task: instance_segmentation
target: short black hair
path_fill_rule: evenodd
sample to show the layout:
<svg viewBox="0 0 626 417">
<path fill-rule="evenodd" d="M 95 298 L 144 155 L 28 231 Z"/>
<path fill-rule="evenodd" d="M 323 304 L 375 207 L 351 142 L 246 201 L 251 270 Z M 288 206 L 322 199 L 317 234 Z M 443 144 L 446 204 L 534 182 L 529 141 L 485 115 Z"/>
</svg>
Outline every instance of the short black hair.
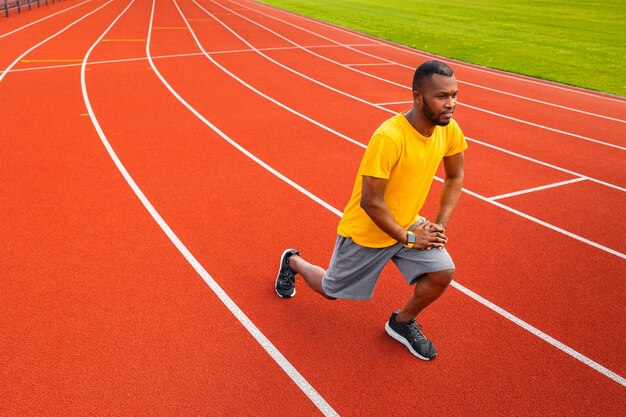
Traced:
<svg viewBox="0 0 626 417">
<path fill-rule="evenodd" d="M 430 80 L 434 74 L 442 75 L 448 77 L 452 77 L 454 73 L 450 66 L 440 61 L 434 60 L 423 62 L 416 70 L 413 79 L 412 87 L 413 91 L 420 91 L 421 87 L 423 86 L 424 82 Z"/>
</svg>

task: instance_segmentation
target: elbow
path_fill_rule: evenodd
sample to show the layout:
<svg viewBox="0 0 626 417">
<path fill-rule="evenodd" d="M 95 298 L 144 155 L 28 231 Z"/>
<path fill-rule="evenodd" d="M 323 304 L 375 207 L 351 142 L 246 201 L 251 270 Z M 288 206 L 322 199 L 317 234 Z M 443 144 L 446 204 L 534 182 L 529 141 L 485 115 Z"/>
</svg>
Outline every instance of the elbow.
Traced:
<svg viewBox="0 0 626 417">
<path fill-rule="evenodd" d="M 447 176 L 446 179 L 448 181 L 453 182 L 453 183 L 462 185 L 464 180 L 464 172 L 461 171 L 461 172 L 454 174 L 456 175 L 451 176 Z"/>
<path fill-rule="evenodd" d="M 372 201 L 367 199 L 361 198 L 360 203 L 360 207 L 368 214 L 372 212 L 375 208 L 376 207 L 376 203 Z"/>
<path fill-rule="evenodd" d="M 371 204 L 367 201 L 362 198 L 361 197 L 360 203 L 360 207 L 367 213 L 371 206 Z"/>
</svg>

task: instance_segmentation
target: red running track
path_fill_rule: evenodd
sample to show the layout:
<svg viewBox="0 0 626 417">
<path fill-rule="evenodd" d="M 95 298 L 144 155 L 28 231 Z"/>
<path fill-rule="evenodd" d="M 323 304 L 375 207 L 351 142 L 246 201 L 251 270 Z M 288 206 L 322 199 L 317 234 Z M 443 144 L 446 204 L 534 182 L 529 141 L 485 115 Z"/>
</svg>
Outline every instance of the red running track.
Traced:
<svg viewBox="0 0 626 417">
<path fill-rule="evenodd" d="M 458 267 L 454 286 L 420 318 L 440 352 L 436 362 L 419 362 L 384 334 L 383 325 L 390 312 L 404 301 L 409 291 L 392 267 L 385 270 L 371 302 L 327 302 L 299 284 L 297 298 L 282 301 L 272 292 L 277 259 L 284 247 L 295 245 L 315 263 L 328 264 L 338 216 L 348 197 L 363 148 L 375 127 L 405 102 L 411 69 L 427 58 L 422 53 L 250 2 L 211 1 L 109 2 L 93 0 L 69 10 L 80 2 L 65 2 L 44 12 L 68 11 L 7 34 L 44 16 L 10 18 L 0 22 L 0 70 L 16 64 L 0 75 L 0 94 L 13 111 L 2 112 L 2 271 L 1 330 L 0 415 L 105 414 L 316 415 L 619 415 L 624 407 L 624 231 L 624 153 L 623 146 L 626 103 L 623 99 L 453 62 L 463 98 L 456 117 L 471 141 L 467 154 L 466 190 L 451 226 L 450 248 Z M 422 214 L 433 215 L 437 207 L 438 182 Z M 16 61 L 21 54 L 89 13 L 94 12 Z"/>
</svg>

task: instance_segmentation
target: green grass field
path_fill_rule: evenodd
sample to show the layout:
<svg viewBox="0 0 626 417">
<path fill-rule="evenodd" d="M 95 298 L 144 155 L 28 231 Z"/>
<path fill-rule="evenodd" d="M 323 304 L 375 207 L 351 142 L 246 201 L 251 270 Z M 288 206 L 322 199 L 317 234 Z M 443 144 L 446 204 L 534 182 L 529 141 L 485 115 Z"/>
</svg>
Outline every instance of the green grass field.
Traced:
<svg viewBox="0 0 626 417">
<path fill-rule="evenodd" d="M 418 0 L 261 0 L 259 1 L 425 51 L 467 62 L 619 95 L 626 96 L 626 0 L 551 1 L 517 0 L 441 0 L 437 2 Z"/>
</svg>

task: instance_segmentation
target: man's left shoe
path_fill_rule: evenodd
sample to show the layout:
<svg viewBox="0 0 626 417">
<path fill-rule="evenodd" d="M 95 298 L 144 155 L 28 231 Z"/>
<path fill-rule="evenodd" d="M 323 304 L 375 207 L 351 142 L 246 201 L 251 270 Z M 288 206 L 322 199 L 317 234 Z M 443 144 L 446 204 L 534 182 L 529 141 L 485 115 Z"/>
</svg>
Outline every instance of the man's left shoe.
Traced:
<svg viewBox="0 0 626 417">
<path fill-rule="evenodd" d="M 295 285 L 295 278 L 296 272 L 291 269 L 289 265 L 289 258 L 294 255 L 299 255 L 299 251 L 292 249 L 288 249 L 283 252 L 281 257 L 279 269 L 275 284 L 275 290 L 278 295 L 283 298 L 290 298 L 294 296 L 296 292 Z"/>
<path fill-rule="evenodd" d="M 401 343 L 415 356 L 423 360 L 430 360 L 434 359 L 436 355 L 436 351 L 432 342 L 424 336 L 424 335 L 421 331 L 421 326 L 413 320 L 405 323 L 400 323 L 395 320 L 398 313 L 397 311 L 391 314 L 389 321 L 385 324 L 385 329 L 388 335 Z"/>
</svg>

